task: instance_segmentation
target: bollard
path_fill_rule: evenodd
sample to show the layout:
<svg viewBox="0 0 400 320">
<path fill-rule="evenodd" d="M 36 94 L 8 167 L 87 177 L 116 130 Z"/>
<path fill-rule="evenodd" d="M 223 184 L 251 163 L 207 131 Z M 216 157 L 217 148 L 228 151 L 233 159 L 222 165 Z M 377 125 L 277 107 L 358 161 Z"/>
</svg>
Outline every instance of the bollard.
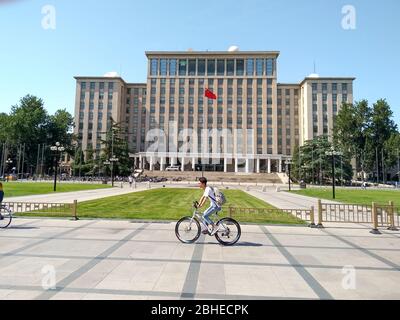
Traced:
<svg viewBox="0 0 400 320">
<path fill-rule="evenodd" d="M 311 222 L 308 227 L 313 228 L 317 227 L 316 226 L 315 223 L 314 210 L 314 206 L 312 206 L 311 209 L 310 218 Z"/>
<path fill-rule="evenodd" d="M 375 202 L 373 202 L 372 205 L 372 214 L 373 228 L 370 232 L 370 233 L 375 234 L 381 234 L 379 230 L 378 229 L 378 222 L 377 207 Z"/>
<path fill-rule="evenodd" d="M 121 182 L 120 187 L 122 190 L 123 186 L 123 183 Z"/>
<path fill-rule="evenodd" d="M 265 186 L 263 186 L 262 192 L 266 192 L 267 191 L 267 187 Z"/>
<path fill-rule="evenodd" d="M 77 200 L 74 200 L 73 204 L 72 205 L 72 214 L 74 218 L 75 222 L 76 221 L 80 219 L 77 217 Z"/>
<path fill-rule="evenodd" d="M 318 223 L 317 228 L 324 228 L 323 224 L 322 223 L 323 218 L 322 215 L 322 204 L 321 199 L 318 199 Z"/>
<path fill-rule="evenodd" d="M 151 189 L 150 181 L 148 181 L 148 189 Z"/>
<path fill-rule="evenodd" d="M 394 231 L 398 231 L 398 230 L 395 225 L 394 208 L 394 203 L 393 201 L 389 201 L 389 205 L 390 209 L 389 208 L 390 225 L 388 228 L 388 230 Z"/>
</svg>

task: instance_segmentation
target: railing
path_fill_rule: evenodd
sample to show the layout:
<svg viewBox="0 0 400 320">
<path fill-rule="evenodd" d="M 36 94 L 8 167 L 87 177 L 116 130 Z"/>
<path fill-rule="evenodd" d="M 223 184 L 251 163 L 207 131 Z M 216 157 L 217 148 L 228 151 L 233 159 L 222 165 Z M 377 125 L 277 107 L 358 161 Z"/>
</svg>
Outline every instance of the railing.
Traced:
<svg viewBox="0 0 400 320">
<path fill-rule="evenodd" d="M 14 216 L 20 216 L 33 217 L 42 215 L 48 217 L 71 217 L 78 221 L 77 212 L 77 202 L 76 200 L 72 203 L 40 203 L 18 202 L 3 202 L 3 206 L 4 205 L 8 206 L 11 210 Z"/>
<path fill-rule="evenodd" d="M 372 233 L 379 234 L 378 227 L 386 227 L 390 230 L 397 230 L 400 225 L 400 207 L 395 207 L 393 202 L 391 202 L 387 205 L 373 203 L 370 205 L 348 204 L 332 204 L 322 203 L 320 199 L 318 202 L 317 208 L 318 222 L 317 226 L 322 228 L 324 222 L 372 224 Z"/>
<path fill-rule="evenodd" d="M 312 226 L 314 223 L 314 208 L 308 209 L 282 209 L 270 208 L 247 208 L 229 207 L 229 217 L 246 222 L 246 218 L 247 219 L 251 218 L 251 221 L 264 222 L 271 222 L 282 221 L 282 217 L 286 217 L 285 221 L 289 223 L 303 223 L 307 221 L 311 222 Z"/>
<path fill-rule="evenodd" d="M 400 207 L 395 207 L 393 202 L 389 202 L 389 205 L 374 204 L 374 211 L 375 209 L 374 218 L 375 216 L 374 223 L 374 229 L 377 229 L 379 227 L 386 227 L 390 230 L 397 230 L 397 227 L 399 227 L 400 217 Z"/>
<path fill-rule="evenodd" d="M 322 216 L 322 221 L 325 222 L 350 223 L 372 223 L 372 207 L 368 205 L 350 204 L 331 204 L 321 203 L 319 204 Z"/>
</svg>

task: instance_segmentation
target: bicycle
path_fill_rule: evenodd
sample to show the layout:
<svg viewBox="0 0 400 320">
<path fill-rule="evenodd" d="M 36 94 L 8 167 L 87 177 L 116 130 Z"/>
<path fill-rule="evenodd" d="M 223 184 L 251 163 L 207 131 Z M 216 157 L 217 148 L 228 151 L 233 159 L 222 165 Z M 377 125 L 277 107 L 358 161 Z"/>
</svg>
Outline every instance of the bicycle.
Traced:
<svg viewBox="0 0 400 320">
<path fill-rule="evenodd" d="M 7 206 L 2 204 L 0 204 L 0 229 L 4 229 L 8 227 L 11 223 L 12 219 L 12 213 L 11 209 Z"/>
<path fill-rule="evenodd" d="M 207 229 L 207 235 L 212 236 L 207 226 L 207 224 L 202 215 L 198 210 L 198 204 L 196 200 L 193 204 L 194 211 L 192 216 L 184 217 L 177 222 L 175 229 L 175 233 L 179 241 L 186 244 L 190 244 L 196 242 L 199 238 L 201 234 L 202 230 L 201 225 Z M 218 228 L 216 233 L 214 235 L 219 243 L 226 246 L 230 246 L 235 244 L 240 238 L 241 234 L 241 227 L 237 221 L 231 218 L 226 217 L 219 220 L 216 224 Z M 217 211 L 214 215 L 218 216 Z"/>
</svg>

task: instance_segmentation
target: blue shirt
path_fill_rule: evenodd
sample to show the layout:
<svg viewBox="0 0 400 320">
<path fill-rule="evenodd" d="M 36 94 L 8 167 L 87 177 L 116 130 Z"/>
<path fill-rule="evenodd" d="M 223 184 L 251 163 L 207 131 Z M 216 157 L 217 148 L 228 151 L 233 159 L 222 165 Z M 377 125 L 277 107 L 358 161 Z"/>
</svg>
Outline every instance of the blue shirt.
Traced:
<svg viewBox="0 0 400 320">
<path fill-rule="evenodd" d="M 0 190 L 0 204 L 3 200 L 4 196 L 4 191 Z"/>
</svg>

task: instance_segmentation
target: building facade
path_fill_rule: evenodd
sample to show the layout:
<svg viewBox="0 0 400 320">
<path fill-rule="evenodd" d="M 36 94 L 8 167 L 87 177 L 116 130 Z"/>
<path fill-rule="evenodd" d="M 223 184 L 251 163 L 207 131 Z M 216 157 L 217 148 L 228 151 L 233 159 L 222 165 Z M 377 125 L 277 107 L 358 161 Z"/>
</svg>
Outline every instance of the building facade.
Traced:
<svg viewBox="0 0 400 320">
<path fill-rule="evenodd" d="M 286 159 L 289 159 L 294 149 L 316 136 L 331 135 L 334 118 L 343 102 L 353 102 L 353 78 L 323 78 L 313 74 L 297 84 L 280 84 L 277 80 L 277 60 L 280 53 L 274 51 L 252 52 L 145 52 L 148 60 L 147 84 L 130 84 L 118 77 L 77 77 L 75 117 L 76 129 L 82 149 L 93 148 L 99 154 L 101 147 L 100 141 L 110 127 L 110 116 L 123 126 L 132 156 L 135 160 L 135 166 L 152 170 L 162 170 L 171 165 L 180 165 L 182 170 L 194 170 L 200 165 L 206 165 L 206 169 L 230 172 L 282 172 Z M 204 93 L 207 88 L 216 94 L 216 100 L 206 98 Z"/>
</svg>

